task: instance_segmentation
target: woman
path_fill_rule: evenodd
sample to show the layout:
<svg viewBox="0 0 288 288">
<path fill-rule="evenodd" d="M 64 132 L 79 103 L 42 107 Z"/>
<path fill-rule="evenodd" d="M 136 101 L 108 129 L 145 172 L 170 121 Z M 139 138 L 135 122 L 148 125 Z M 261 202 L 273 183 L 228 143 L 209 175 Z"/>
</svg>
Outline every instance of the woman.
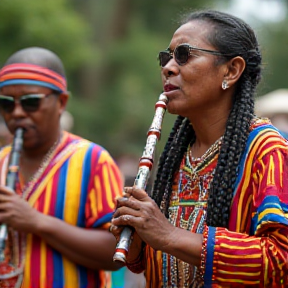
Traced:
<svg viewBox="0 0 288 288">
<path fill-rule="evenodd" d="M 215 11 L 199 11 L 191 14 L 175 32 L 167 50 L 159 53 L 164 94 L 169 98 L 167 108 L 170 113 L 179 115 L 175 123 L 160 159 L 151 200 L 143 190 L 132 188 L 125 188 L 125 198 L 118 199 L 118 207 L 112 221 L 112 232 L 118 240 L 123 225 L 133 226 L 135 230 L 127 259 L 127 266 L 136 273 L 145 270 L 147 287 L 227 287 L 287 287 L 288 279 L 288 223 L 287 219 L 288 205 L 288 145 L 286 141 L 267 119 L 259 119 L 254 114 L 254 94 L 261 75 L 261 56 L 254 32 L 245 22 L 231 15 Z"/>
</svg>

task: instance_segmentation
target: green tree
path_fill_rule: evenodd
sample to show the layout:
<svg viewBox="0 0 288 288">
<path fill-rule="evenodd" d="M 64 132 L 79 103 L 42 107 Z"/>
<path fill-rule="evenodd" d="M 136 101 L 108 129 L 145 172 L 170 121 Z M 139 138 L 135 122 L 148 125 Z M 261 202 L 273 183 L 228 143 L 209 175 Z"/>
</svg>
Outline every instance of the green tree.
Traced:
<svg viewBox="0 0 288 288">
<path fill-rule="evenodd" d="M 50 49 L 58 54 L 65 64 L 68 76 L 71 78 L 79 66 L 86 62 L 91 61 L 92 57 L 92 47 L 89 41 L 89 36 L 91 32 L 90 27 L 81 14 L 77 12 L 68 0 L 52 0 L 46 1 L 24 0 L 1 0 L 0 5 L 0 64 L 2 66 L 4 61 L 13 53 L 20 49 L 31 46 L 38 46 Z"/>
</svg>

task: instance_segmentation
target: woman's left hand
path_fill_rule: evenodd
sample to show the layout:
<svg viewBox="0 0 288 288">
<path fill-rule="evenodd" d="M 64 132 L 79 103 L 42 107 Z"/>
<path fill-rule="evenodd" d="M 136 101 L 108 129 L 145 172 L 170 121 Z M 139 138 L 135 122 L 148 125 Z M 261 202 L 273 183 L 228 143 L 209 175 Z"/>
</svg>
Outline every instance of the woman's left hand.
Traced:
<svg viewBox="0 0 288 288">
<path fill-rule="evenodd" d="M 125 194 L 123 198 L 117 199 L 117 209 L 112 220 L 112 225 L 118 226 L 130 226 L 134 227 L 137 233 L 143 241 L 150 245 L 150 246 L 156 250 L 160 250 L 164 251 L 166 246 L 170 243 L 176 240 L 176 229 L 167 219 L 160 210 L 156 203 L 148 195 L 144 190 L 134 187 L 125 188 Z"/>
</svg>

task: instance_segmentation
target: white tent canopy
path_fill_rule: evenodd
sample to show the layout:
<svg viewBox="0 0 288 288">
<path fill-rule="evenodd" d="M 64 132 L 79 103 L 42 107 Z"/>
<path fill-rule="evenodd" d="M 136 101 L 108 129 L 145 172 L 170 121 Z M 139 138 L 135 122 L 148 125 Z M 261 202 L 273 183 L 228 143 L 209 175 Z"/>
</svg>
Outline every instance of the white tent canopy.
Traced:
<svg viewBox="0 0 288 288">
<path fill-rule="evenodd" d="M 261 116 L 271 117 L 272 115 L 279 114 L 288 114 L 288 89 L 278 89 L 260 97 L 256 100 L 255 107 L 256 115 Z"/>
</svg>

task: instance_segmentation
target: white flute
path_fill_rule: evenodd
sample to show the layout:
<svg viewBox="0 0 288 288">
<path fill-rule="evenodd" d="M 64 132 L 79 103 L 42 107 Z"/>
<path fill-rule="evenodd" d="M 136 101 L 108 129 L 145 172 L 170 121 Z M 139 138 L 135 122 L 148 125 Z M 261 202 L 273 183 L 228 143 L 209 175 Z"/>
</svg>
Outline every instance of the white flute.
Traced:
<svg viewBox="0 0 288 288">
<path fill-rule="evenodd" d="M 147 136 L 146 144 L 142 156 L 139 161 L 138 172 L 134 182 L 134 186 L 141 189 L 145 189 L 153 166 L 154 154 L 156 145 L 161 135 L 161 130 L 163 119 L 165 114 L 168 101 L 167 97 L 163 94 L 160 94 L 159 98 L 155 106 L 155 114 L 151 125 L 148 131 Z M 122 262 L 126 263 L 126 259 L 131 241 L 132 229 L 126 225 L 121 233 L 119 242 L 117 244 L 113 260 Z"/>
</svg>

